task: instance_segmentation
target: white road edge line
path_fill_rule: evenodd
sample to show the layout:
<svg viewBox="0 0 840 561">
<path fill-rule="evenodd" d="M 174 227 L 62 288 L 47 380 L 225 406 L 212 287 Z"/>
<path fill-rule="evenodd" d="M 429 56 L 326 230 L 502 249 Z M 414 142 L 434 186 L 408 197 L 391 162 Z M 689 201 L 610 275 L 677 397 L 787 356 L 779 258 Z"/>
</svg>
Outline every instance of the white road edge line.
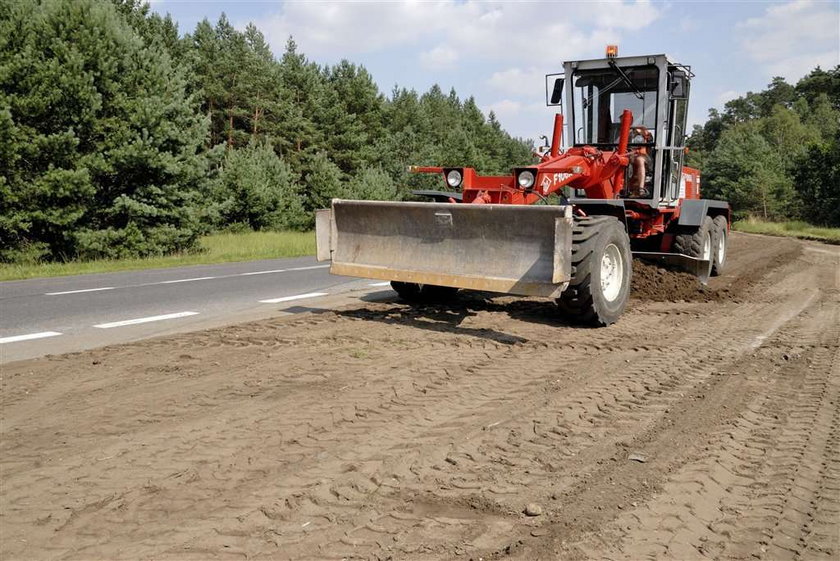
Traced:
<svg viewBox="0 0 840 561">
<path fill-rule="evenodd" d="M 273 299 L 261 300 L 258 302 L 268 304 L 272 304 L 302 299 L 324 296 L 328 295 L 328 293 L 320 292 L 312 292 L 314 293 L 309 293 L 291 296 L 277 298 Z"/>
<path fill-rule="evenodd" d="M 50 331 L 42 332 L 8 337 L 0 338 L 0 344 L 17 342 L 38 339 L 56 336 L 63 334 L 59 332 Z"/>
<path fill-rule="evenodd" d="M 84 293 L 99 291 L 103 291 L 112 290 L 117 287 L 101 287 L 97 288 L 74 290 L 57 292 L 53 292 L 45 293 L 45 295 L 51 296 L 71 294 Z"/>
<path fill-rule="evenodd" d="M 236 276 L 251 276 L 256 275 L 271 274 L 285 272 L 288 270 L 286 269 L 278 269 L 276 270 L 272 270 L 260 271 L 241 273 Z"/>
<path fill-rule="evenodd" d="M 127 320 L 98 324 L 94 325 L 95 328 L 106 329 L 131 325 L 147 323 L 152 322 L 198 315 L 198 312 L 187 311 L 183 312 L 146 317 Z"/>
<path fill-rule="evenodd" d="M 303 267 L 299 267 L 287 269 L 289 271 L 300 271 L 318 269 L 330 267 L 330 264 L 326 264 L 322 265 L 308 266 Z"/>
<path fill-rule="evenodd" d="M 369 286 L 374 287 L 379 287 L 390 286 L 390 281 L 385 281 L 387 282 L 382 282 L 370 283 Z"/>
<path fill-rule="evenodd" d="M 156 284 L 171 284 L 187 282 L 206 280 L 214 279 L 218 277 L 212 276 L 208 276 L 206 277 L 201 277 L 182 279 L 171 280 L 167 281 L 163 281 Z"/>
<path fill-rule="evenodd" d="M 279 273 L 295 271 L 300 271 L 325 268 L 330 267 L 329 263 L 324 265 L 320 265 L 282 269 L 259 271 L 241 273 L 235 276 L 251 276 L 258 275 Z"/>
</svg>

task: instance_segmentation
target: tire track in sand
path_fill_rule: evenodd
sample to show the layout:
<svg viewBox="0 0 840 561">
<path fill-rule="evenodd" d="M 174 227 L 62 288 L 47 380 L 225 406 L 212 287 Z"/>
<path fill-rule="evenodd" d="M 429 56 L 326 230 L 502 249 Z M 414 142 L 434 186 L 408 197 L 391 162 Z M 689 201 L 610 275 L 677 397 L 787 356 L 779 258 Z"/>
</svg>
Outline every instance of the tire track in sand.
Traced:
<svg viewBox="0 0 840 561">
<path fill-rule="evenodd" d="M 535 523 L 517 515 L 523 503 L 534 498 L 551 505 L 548 495 L 557 492 L 570 513 L 590 483 L 604 489 L 615 457 L 625 458 L 627 444 L 670 421 L 670 413 L 741 360 L 743 348 L 777 316 L 777 307 L 795 298 L 804 276 L 780 283 L 776 277 L 794 273 L 788 268 L 759 283 L 754 293 L 772 295 L 753 301 L 709 305 L 675 304 L 665 311 L 650 313 L 656 306 L 638 305 L 619 326 L 597 331 L 548 326 L 493 309 L 482 310 L 453 326 L 423 311 L 385 305 L 365 306 L 373 315 L 364 319 L 325 313 L 297 319 L 286 330 L 279 322 L 255 336 L 253 326 L 218 331 L 198 338 L 205 361 L 219 360 L 218 373 L 204 367 L 176 386 L 165 381 L 174 353 L 190 352 L 191 337 L 155 344 L 156 362 L 131 373 L 161 387 L 154 395 L 167 406 L 121 398 L 128 407 L 117 431 L 102 445 L 79 452 L 73 435 L 67 435 L 69 456 L 56 444 L 44 443 L 38 452 L 63 459 L 29 471 L 54 486 L 52 492 L 33 493 L 20 478 L 2 492 L 16 500 L 0 521 L 21 520 L 20 536 L 47 544 L 41 549 L 54 557 L 195 558 L 230 556 L 309 558 L 449 558 L 456 554 L 496 550 L 530 531 Z M 85 403 L 69 399 L 74 415 L 91 414 L 103 401 L 97 398 Z M 86 498 L 63 512 L 67 488 Z M 194 394 L 167 396 L 166 391 L 182 385 Z M 715 330 L 721 338 L 709 346 L 703 330 Z M 22 433 L 18 452 L 32 449 Z M 549 507 L 545 520 L 564 520 Z M 653 340 L 639 344 L 639 333 L 652 333 Z M 47 505 L 33 520 L 33 504 Z M 349 356 L 358 349 L 371 355 L 367 358 Z M 73 419 L 57 410 L 56 422 Z M 85 469 L 101 457 L 101 469 Z M 638 500 L 649 500 L 651 491 L 643 491 Z M 39 437 L 37 426 L 25 436 Z"/>
<path fill-rule="evenodd" d="M 589 536 L 579 546 L 583 557 L 594 559 L 678 558 L 683 559 L 768 559 L 772 560 L 833 558 L 839 552 L 837 529 L 840 525 L 840 458 L 837 453 L 840 427 L 840 325 L 837 321 L 837 300 L 811 306 L 758 350 L 762 360 L 742 372 L 754 388 L 749 402 L 743 413 L 711 437 L 706 449 L 714 452 L 687 464 L 670 477 L 658 497 L 639 508 L 620 516 L 597 536 Z M 815 332 L 813 326 L 826 326 L 827 330 Z"/>
</svg>

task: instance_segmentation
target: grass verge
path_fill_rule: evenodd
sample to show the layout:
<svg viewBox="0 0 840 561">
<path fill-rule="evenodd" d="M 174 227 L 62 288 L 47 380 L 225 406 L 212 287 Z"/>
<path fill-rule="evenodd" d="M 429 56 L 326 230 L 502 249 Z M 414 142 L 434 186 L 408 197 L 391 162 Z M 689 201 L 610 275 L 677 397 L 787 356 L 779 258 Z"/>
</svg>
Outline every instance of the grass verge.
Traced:
<svg viewBox="0 0 840 561">
<path fill-rule="evenodd" d="M 752 233 L 796 238 L 819 241 L 831 244 L 840 245 L 840 228 L 814 226 L 802 221 L 778 222 L 771 222 L 750 218 L 733 223 L 733 228 L 737 231 Z"/>
<path fill-rule="evenodd" d="M 200 252 L 136 259 L 104 260 L 58 263 L 0 264 L 0 281 L 33 278 L 122 271 L 242 261 L 311 255 L 315 255 L 315 239 L 314 232 L 248 232 L 244 233 L 225 233 L 206 236 L 200 239 Z"/>
</svg>

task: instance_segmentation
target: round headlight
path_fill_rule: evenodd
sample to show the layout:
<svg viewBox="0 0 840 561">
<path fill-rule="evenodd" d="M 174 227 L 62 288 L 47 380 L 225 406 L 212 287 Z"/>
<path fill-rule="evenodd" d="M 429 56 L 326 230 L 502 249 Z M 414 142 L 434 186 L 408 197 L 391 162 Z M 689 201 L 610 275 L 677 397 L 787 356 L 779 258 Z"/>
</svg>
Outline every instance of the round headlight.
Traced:
<svg viewBox="0 0 840 561">
<path fill-rule="evenodd" d="M 535 179 L 534 173 L 530 171 L 526 170 L 521 172 L 518 176 L 518 183 L 521 188 L 526 189 L 530 189 L 534 185 Z"/>
<path fill-rule="evenodd" d="M 456 170 L 450 170 L 447 175 L 446 178 L 448 185 L 454 188 L 460 185 L 462 181 L 462 175 L 460 171 Z"/>
</svg>

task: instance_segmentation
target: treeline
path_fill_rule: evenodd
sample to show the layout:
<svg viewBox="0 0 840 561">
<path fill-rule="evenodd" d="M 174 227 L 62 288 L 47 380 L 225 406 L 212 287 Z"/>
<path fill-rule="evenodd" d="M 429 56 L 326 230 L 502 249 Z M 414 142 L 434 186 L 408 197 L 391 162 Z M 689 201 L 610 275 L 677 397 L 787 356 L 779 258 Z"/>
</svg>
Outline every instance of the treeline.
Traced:
<svg viewBox="0 0 840 561">
<path fill-rule="evenodd" d="M 750 93 L 726 103 L 723 113 L 711 108 L 708 121 L 702 126 L 695 126 L 688 142 L 690 148 L 688 163 L 702 170 L 704 196 L 729 200 L 737 218 L 752 216 L 773 220 L 801 219 L 814 224 L 840 227 L 840 65 L 828 71 L 817 68 L 792 86 L 780 77 L 775 77 L 763 92 Z"/>
<path fill-rule="evenodd" d="M 407 174 L 407 165 L 468 165 L 487 173 L 502 172 L 531 158 L 530 143 L 507 135 L 491 112 L 486 118 L 471 97 L 464 100 L 435 86 L 423 94 L 400 87 L 383 96 L 367 70 L 346 60 L 334 66 L 321 66 L 305 58 L 291 38 L 278 59 L 254 24 L 239 32 L 223 15 L 215 24 L 203 20 L 192 32 L 181 37 L 172 19 L 154 14 L 142 0 L 17 0 L 0 3 L 0 261 L 10 261 L 139 256 L 191 250 L 201 234 L 222 229 L 311 229 L 314 209 L 325 207 L 332 197 L 402 200 L 417 186 L 439 187 L 440 179 Z"/>
</svg>

